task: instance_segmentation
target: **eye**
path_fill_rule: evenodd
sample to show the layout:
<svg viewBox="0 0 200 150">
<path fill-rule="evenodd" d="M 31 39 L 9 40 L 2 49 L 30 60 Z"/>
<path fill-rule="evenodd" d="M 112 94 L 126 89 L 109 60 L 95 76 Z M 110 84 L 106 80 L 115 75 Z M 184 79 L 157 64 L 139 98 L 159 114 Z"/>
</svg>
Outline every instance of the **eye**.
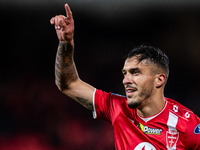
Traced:
<svg viewBox="0 0 200 150">
<path fill-rule="evenodd" d="M 136 69 L 132 69 L 130 72 L 131 74 L 137 76 L 135 75 L 139 75 L 140 71 L 141 70 Z"/>
<path fill-rule="evenodd" d="M 134 74 L 139 74 L 139 71 L 137 69 L 135 72 L 134 70 Z"/>
<path fill-rule="evenodd" d="M 126 71 L 122 71 L 122 73 L 124 76 L 128 73 Z"/>
<path fill-rule="evenodd" d="M 136 71 L 132 74 L 134 75 L 138 75 L 139 73 L 140 72 Z"/>
</svg>

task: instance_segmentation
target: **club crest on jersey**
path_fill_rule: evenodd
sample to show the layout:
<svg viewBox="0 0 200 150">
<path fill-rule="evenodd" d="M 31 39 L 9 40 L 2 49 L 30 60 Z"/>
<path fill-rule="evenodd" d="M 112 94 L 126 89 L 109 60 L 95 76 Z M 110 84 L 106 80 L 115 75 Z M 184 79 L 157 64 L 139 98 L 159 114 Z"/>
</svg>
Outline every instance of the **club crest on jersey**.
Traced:
<svg viewBox="0 0 200 150">
<path fill-rule="evenodd" d="M 179 137 L 179 133 L 175 130 L 169 130 L 171 131 L 167 131 L 166 136 L 167 147 L 169 148 L 173 148 L 173 145 L 174 147 L 177 142 Z"/>
<path fill-rule="evenodd" d="M 200 134 L 200 124 L 199 124 L 195 127 L 194 132 L 194 134 Z"/>
<path fill-rule="evenodd" d="M 147 126 L 142 125 L 144 124 L 139 123 L 138 128 L 139 126 L 140 130 L 146 134 L 150 134 L 161 135 L 162 129 L 151 128 Z"/>
</svg>

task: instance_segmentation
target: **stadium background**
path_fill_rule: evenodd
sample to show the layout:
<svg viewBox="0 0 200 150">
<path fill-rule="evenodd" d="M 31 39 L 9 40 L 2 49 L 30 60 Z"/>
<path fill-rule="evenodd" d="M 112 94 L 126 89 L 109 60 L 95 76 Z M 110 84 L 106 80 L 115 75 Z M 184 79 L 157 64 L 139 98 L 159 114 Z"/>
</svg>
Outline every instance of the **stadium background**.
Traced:
<svg viewBox="0 0 200 150">
<path fill-rule="evenodd" d="M 64 5 L 66 2 L 70 5 L 75 21 L 75 61 L 81 79 L 89 83 L 99 89 L 109 92 L 124 94 L 121 71 L 124 61 L 122 57 L 127 51 L 140 44 L 144 43 L 148 43 L 161 49 L 170 57 L 170 75 L 165 92 L 165 96 L 176 100 L 191 109 L 200 117 L 200 80 L 199 76 L 200 72 L 200 65 L 199 61 L 200 53 L 200 1 L 196 0 L 161 1 L 155 0 L 143 0 L 139 1 L 133 0 L 87 0 L 83 1 L 79 0 L 70 0 L 66 1 L 62 0 L 53 1 L 27 0 L 5 0 L 0 1 L 1 29 L 1 54 L 0 63 L 1 67 L 0 80 L 0 149 L 4 150 L 36 150 L 93 149 L 97 150 L 106 149 L 114 149 L 114 139 L 112 126 L 106 122 L 92 119 L 92 113 L 59 92 L 54 83 L 54 63 L 58 42 L 54 28 L 49 22 L 51 17 L 60 14 L 65 14 Z"/>
</svg>

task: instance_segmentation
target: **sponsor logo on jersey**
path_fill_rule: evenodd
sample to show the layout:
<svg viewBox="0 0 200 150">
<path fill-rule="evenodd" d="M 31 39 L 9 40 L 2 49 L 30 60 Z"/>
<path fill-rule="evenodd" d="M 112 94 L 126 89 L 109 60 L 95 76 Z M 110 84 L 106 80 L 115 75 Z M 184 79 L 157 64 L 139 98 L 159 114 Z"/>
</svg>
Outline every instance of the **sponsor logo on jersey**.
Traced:
<svg viewBox="0 0 200 150">
<path fill-rule="evenodd" d="M 147 142 L 143 142 L 139 144 L 135 147 L 135 149 L 133 150 L 156 150 L 156 148 L 151 144 Z"/>
<path fill-rule="evenodd" d="M 200 134 L 200 124 L 199 124 L 195 127 L 194 132 L 196 134 Z"/>
<path fill-rule="evenodd" d="M 138 128 L 139 126 L 140 130 L 146 134 L 150 134 L 161 135 L 162 129 L 152 128 L 151 128 L 147 126 L 142 125 L 144 124 L 139 123 Z"/>
<path fill-rule="evenodd" d="M 173 108 L 174 112 L 178 112 L 178 106 L 177 105 L 173 105 Z"/>
<path fill-rule="evenodd" d="M 185 113 L 185 118 L 190 118 L 190 113 L 188 112 Z"/>
<path fill-rule="evenodd" d="M 167 131 L 166 136 L 167 146 L 169 149 L 173 148 L 173 145 L 174 147 L 177 142 L 179 137 L 179 133 L 175 130 L 169 130 L 171 131 Z"/>
</svg>

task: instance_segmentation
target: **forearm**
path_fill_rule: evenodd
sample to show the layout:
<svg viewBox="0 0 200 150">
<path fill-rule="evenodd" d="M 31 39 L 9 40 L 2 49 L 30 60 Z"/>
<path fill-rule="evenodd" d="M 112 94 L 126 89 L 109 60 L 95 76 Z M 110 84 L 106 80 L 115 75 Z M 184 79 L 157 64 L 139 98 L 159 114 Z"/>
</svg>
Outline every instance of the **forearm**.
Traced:
<svg viewBox="0 0 200 150">
<path fill-rule="evenodd" d="M 56 57 L 55 66 L 55 80 L 56 84 L 61 91 L 67 89 L 69 84 L 74 81 L 78 78 L 78 74 L 73 60 L 74 46 L 74 44 L 72 40 L 71 42 L 63 43 L 61 42 L 59 43 Z"/>
<path fill-rule="evenodd" d="M 67 4 L 65 4 L 66 16 L 66 17 L 62 15 L 55 15 L 57 16 L 51 18 L 50 22 L 55 28 L 58 39 L 60 42 L 58 46 L 58 48 L 55 63 L 55 80 L 56 84 L 61 92 L 78 102 L 90 110 L 93 110 L 93 96 L 95 89 L 95 88 L 79 79 L 78 75 L 73 58 L 74 54 L 74 44 L 73 40 L 74 34 L 74 22 L 71 10 Z"/>
</svg>

